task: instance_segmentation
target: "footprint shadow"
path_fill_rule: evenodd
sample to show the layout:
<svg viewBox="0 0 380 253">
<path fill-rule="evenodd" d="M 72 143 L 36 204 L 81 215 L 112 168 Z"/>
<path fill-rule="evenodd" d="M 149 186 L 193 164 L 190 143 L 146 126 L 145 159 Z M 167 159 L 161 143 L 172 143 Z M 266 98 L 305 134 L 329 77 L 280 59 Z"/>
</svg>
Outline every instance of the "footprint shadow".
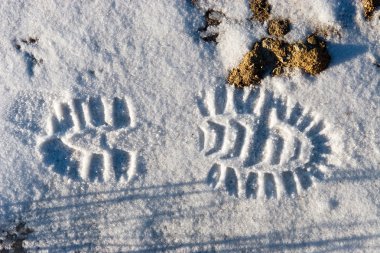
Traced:
<svg viewBox="0 0 380 253">
<path fill-rule="evenodd" d="M 47 165 L 53 167 L 53 171 L 63 176 L 67 176 L 74 180 L 79 180 L 78 170 L 79 166 L 79 162 L 75 160 L 71 159 L 75 151 L 66 145 L 58 138 L 52 138 L 41 144 L 40 149 L 43 158 L 43 162 Z"/>
</svg>

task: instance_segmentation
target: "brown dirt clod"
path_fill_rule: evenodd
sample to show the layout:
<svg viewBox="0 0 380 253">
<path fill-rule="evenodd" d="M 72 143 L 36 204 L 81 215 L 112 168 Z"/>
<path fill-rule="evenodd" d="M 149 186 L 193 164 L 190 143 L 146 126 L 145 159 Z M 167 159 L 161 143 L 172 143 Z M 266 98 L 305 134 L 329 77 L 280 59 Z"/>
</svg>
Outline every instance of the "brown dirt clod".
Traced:
<svg viewBox="0 0 380 253">
<path fill-rule="evenodd" d="M 245 86 L 258 85 L 263 78 L 269 74 L 276 76 L 284 73 L 284 69 L 289 68 L 299 68 L 311 75 L 315 75 L 327 68 L 330 61 L 330 56 L 327 50 L 326 42 L 314 34 L 308 37 L 304 42 L 289 43 L 280 39 L 266 38 L 254 44 L 253 49 L 244 56 L 238 67 L 231 70 L 227 79 L 230 84 L 240 88 Z"/>
<path fill-rule="evenodd" d="M 228 77 L 228 81 L 230 84 L 240 88 L 247 86 L 254 85 L 259 85 L 260 81 L 264 78 L 265 74 L 269 71 L 275 61 L 275 57 L 272 52 L 268 50 L 262 46 L 262 41 L 255 43 L 252 50 L 246 53 L 238 67 L 231 70 Z"/>
<path fill-rule="evenodd" d="M 296 43 L 291 45 L 290 50 L 291 57 L 288 65 L 293 68 L 296 67 L 300 68 L 310 75 L 315 75 L 326 69 L 329 63 L 331 58 L 327 50 L 325 41 L 319 38 L 314 35 L 310 35 L 307 39 L 305 43 Z"/>
<path fill-rule="evenodd" d="M 364 10 L 364 14 L 366 19 L 367 19 L 371 18 L 373 14 L 376 9 L 376 8 L 380 7 L 380 0 L 361 0 Z"/>
<path fill-rule="evenodd" d="M 228 83 L 237 87 L 241 87 L 248 86 L 252 84 L 258 83 L 261 79 L 258 74 L 259 74 L 260 68 L 258 68 L 258 63 L 255 64 L 255 59 L 257 56 L 254 51 L 255 50 L 252 50 L 245 55 L 237 68 L 233 68 L 230 72 L 228 78 Z M 255 46 L 256 47 L 257 43 Z"/>
<path fill-rule="evenodd" d="M 250 8 L 253 14 L 253 18 L 257 20 L 262 23 L 267 20 L 269 19 L 270 14 L 271 10 L 271 6 L 268 2 L 267 0 L 251 0 L 250 4 Z"/>
<path fill-rule="evenodd" d="M 285 65 L 288 60 L 289 50 L 289 44 L 286 42 L 282 40 L 269 38 L 264 38 L 262 41 L 262 46 L 271 52 L 276 56 L 276 61 L 280 61 L 278 62 Z"/>
<path fill-rule="evenodd" d="M 290 24 L 289 20 L 285 19 L 273 19 L 268 21 L 268 29 L 267 31 L 270 35 L 278 37 L 282 37 L 290 31 Z"/>
</svg>

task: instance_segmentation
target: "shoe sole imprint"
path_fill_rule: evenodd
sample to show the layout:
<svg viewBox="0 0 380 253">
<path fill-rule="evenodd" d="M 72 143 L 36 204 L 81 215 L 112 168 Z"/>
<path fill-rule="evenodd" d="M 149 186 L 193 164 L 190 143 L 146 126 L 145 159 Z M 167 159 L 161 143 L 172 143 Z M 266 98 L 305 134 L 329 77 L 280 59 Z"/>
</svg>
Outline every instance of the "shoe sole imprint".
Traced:
<svg viewBox="0 0 380 253">
<path fill-rule="evenodd" d="M 278 198 L 284 195 L 294 195 L 312 186 L 315 180 L 324 180 L 327 166 L 327 155 L 331 153 L 328 137 L 323 133 L 326 127 L 324 120 L 319 120 L 310 112 L 306 110 L 298 103 L 293 104 L 280 97 L 276 97 L 269 91 L 262 89 L 251 90 L 231 89 L 224 87 L 217 87 L 214 92 L 202 92 L 201 96 L 197 96 L 197 103 L 200 113 L 204 118 L 198 129 L 199 135 L 199 149 L 206 156 L 214 158 L 214 163 L 208 173 L 207 182 L 212 188 L 224 188 L 229 195 L 237 197 L 245 196 L 247 198 Z"/>
<path fill-rule="evenodd" d="M 136 127 L 136 117 L 130 100 L 125 97 L 115 97 L 110 101 L 103 97 L 90 97 L 86 99 L 72 99 L 67 102 L 61 102 L 54 105 L 54 112 L 48 121 L 47 128 L 48 136 L 44 138 L 40 141 L 39 148 L 43 163 L 57 173 L 75 180 L 84 180 L 92 182 L 121 181 L 130 181 L 136 173 L 136 169 L 138 160 L 138 155 L 136 151 L 125 150 L 117 145 L 119 139 L 121 139 L 124 133 Z"/>
</svg>

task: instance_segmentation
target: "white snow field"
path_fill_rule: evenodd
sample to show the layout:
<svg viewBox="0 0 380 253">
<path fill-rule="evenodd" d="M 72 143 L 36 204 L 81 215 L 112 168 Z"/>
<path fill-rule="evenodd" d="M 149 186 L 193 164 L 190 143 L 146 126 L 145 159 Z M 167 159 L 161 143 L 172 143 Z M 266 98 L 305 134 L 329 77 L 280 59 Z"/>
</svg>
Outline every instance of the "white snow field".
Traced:
<svg viewBox="0 0 380 253">
<path fill-rule="evenodd" d="M 327 45 L 331 58 L 330 67 L 314 77 L 295 69 L 290 76 L 267 77 L 255 88 L 236 89 L 226 83 L 229 70 L 237 65 L 253 43 L 266 36 L 266 25 L 252 20 L 248 0 L 224 1 L 199 0 L 199 8 L 184 0 L 141 1 L 124 0 L 102 1 L 98 0 L 78 1 L 39 0 L 21 1 L 1 0 L 0 6 L 0 202 L 0 252 L 380 252 L 380 11 L 375 12 L 371 20 L 365 20 L 360 1 L 348 0 L 327 1 L 270 0 L 273 17 L 289 18 L 292 30 L 284 37 L 288 41 L 301 40 L 318 29 L 327 31 Z M 217 43 L 202 41 L 198 29 L 204 25 L 204 11 L 211 8 L 223 12 L 225 16 L 218 28 Z"/>
</svg>

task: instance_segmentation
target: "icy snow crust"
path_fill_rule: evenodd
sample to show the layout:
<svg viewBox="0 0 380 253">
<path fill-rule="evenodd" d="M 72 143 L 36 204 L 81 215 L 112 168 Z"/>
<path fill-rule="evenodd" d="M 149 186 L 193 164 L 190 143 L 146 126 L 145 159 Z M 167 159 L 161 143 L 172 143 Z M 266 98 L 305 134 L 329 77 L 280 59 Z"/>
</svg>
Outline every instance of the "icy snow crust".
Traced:
<svg viewBox="0 0 380 253">
<path fill-rule="evenodd" d="M 249 21 L 249 7 L 246 1 L 202 1 L 223 12 L 234 22 L 223 20 L 217 44 L 200 41 L 197 29 L 203 25 L 202 12 L 187 1 L 4 1 L 0 3 L 1 22 L 0 63 L 0 222 L 2 230 L 10 230 L 21 220 L 34 230 L 23 243 L 29 251 L 134 252 L 176 251 L 181 252 L 342 252 L 355 251 L 376 252 L 379 246 L 380 138 L 379 79 L 380 46 L 379 12 L 369 21 L 364 20 L 361 7 L 356 1 L 272 1 L 272 15 L 291 19 L 294 28 L 284 37 L 289 41 L 301 39 L 319 27 L 329 31 L 328 48 L 333 60 L 328 69 L 314 78 L 297 71 L 290 77 L 265 78 L 256 93 L 261 94 L 252 113 L 245 107 L 234 107 L 231 98 L 236 91 L 226 85 L 225 79 L 229 69 L 237 64 L 253 42 L 265 36 L 265 25 Z M 269 129 L 267 133 L 259 128 L 246 128 L 248 133 L 258 131 L 283 141 L 284 150 L 277 150 L 269 137 L 260 142 L 269 144 L 255 153 L 258 157 L 241 159 L 251 148 L 237 148 L 229 155 L 244 154 L 236 159 L 222 158 L 237 138 L 232 130 L 221 148 L 213 134 L 218 128 L 211 124 L 210 141 L 199 136 L 199 129 L 210 127 L 209 121 L 222 123 L 228 128 L 235 121 L 242 125 L 261 126 Z M 290 195 L 283 186 L 277 188 L 280 172 L 288 168 L 294 173 L 311 160 L 324 175 L 321 181 L 312 176 L 312 183 L 303 190 L 298 178 Z M 272 103 L 265 108 L 265 101 L 283 101 L 287 113 L 292 113 L 297 102 L 304 110 L 302 115 L 311 117 L 310 126 L 323 122 L 324 130 L 313 135 L 294 121 L 292 126 L 291 115 L 273 116 Z M 258 192 L 257 198 L 247 198 L 241 176 L 254 171 L 268 187 Z M 295 151 L 289 142 L 298 138 L 305 144 L 298 163 L 291 163 L 288 157 Z M 207 178 L 214 163 L 225 167 L 220 178 Z M 208 94 L 220 94 L 207 99 L 209 114 L 205 114 L 200 103 Z M 68 163 L 81 172 L 75 176 L 65 170 Z M 323 136 L 325 145 L 314 143 L 311 136 Z M 78 101 L 85 109 L 73 112 L 73 101 Z M 226 167 L 232 167 L 236 173 L 226 185 L 224 179 L 232 171 Z M 52 138 L 54 148 L 43 149 L 43 143 Z M 313 156 L 312 145 L 318 145 L 322 151 Z M 30 37 L 39 39 L 37 43 L 23 43 Z M 246 98 L 251 91 L 247 88 L 241 97 Z M 61 148 L 60 141 L 73 149 Z M 99 171 L 108 171 L 102 179 Z M 215 154 L 207 154 L 214 147 Z M 120 161 L 119 170 L 113 170 Z"/>
</svg>

